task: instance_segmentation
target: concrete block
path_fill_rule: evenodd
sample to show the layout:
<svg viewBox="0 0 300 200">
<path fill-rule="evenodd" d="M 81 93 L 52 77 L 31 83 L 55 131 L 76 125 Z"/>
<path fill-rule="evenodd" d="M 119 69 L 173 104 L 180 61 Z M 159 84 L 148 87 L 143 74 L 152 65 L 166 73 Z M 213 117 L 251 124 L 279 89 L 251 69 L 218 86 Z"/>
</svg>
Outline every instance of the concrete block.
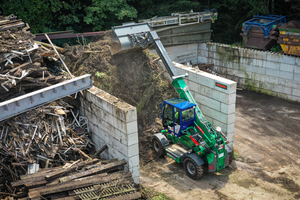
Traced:
<svg viewBox="0 0 300 200">
<path fill-rule="evenodd" d="M 300 73 L 294 73 L 294 75 L 293 80 L 296 81 L 300 82 Z"/>
<path fill-rule="evenodd" d="M 286 87 L 295 88 L 300 88 L 300 82 L 298 81 L 294 81 L 286 79 L 279 78 L 278 84 Z"/>
<path fill-rule="evenodd" d="M 133 156 L 126 159 L 126 160 L 129 166 L 129 169 L 132 168 L 140 166 L 139 165 L 139 155 L 135 155 Z"/>
<path fill-rule="evenodd" d="M 198 59 L 198 63 L 208 63 L 208 59 L 209 58 L 205 57 L 198 56 L 197 61 Z"/>
<path fill-rule="evenodd" d="M 208 87 L 214 88 L 215 81 L 212 79 L 206 74 L 209 74 L 205 72 L 199 73 L 192 73 L 191 71 L 189 78 L 189 80 L 200 84 L 203 85 L 207 86 Z"/>
<path fill-rule="evenodd" d="M 270 88 L 272 91 L 284 94 L 291 95 L 292 93 L 292 88 L 286 87 L 279 85 L 274 85 L 273 88 Z"/>
<path fill-rule="evenodd" d="M 240 69 L 241 64 L 239 63 L 233 63 L 233 69 L 238 70 Z M 226 67 L 226 66 L 225 65 L 225 67 Z"/>
<path fill-rule="evenodd" d="M 243 53 L 243 57 L 248 58 L 256 58 L 257 54 L 256 55 L 256 51 L 249 49 L 244 48 L 243 50 L 242 48 Z"/>
<path fill-rule="evenodd" d="M 210 51 L 216 51 L 216 45 L 207 44 L 207 49 Z M 219 45 L 218 47 L 220 47 Z"/>
<path fill-rule="evenodd" d="M 294 74 L 293 72 L 280 71 L 279 78 L 290 79 L 288 80 L 293 80 Z"/>
<path fill-rule="evenodd" d="M 258 76 L 258 78 L 254 80 L 258 80 L 262 82 L 265 82 L 273 84 L 278 84 L 279 82 L 279 78 L 277 77 L 273 77 L 265 75 L 260 75 L 262 76 Z"/>
<path fill-rule="evenodd" d="M 289 95 L 287 96 L 289 100 L 296 101 L 300 102 L 300 96 L 295 96 Z"/>
<path fill-rule="evenodd" d="M 137 125 L 137 121 L 134 121 L 126 123 L 126 133 L 129 134 L 134 133 L 138 131 Z"/>
<path fill-rule="evenodd" d="M 214 56 L 215 52 L 211 51 L 208 51 L 208 56 L 207 57 L 211 58 L 215 58 L 216 60 L 215 54 Z M 202 57 L 204 56 L 201 55 L 197 55 Z"/>
<path fill-rule="evenodd" d="M 127 132 L 127 123 L 118 119 L 114 118 L 113 119 L 113 123 L 112 125 L 119 130 L 123 132 Z M 133 123 L 135 122 L 131 122 L 129 123 Z M 112 123 L 111 121 L 110 123 Z"/>
<path fill-rule="evenodd" d="M 227 133 L 233 133 L 234 131 L 234 129 L 235 123 L 230 123 L 232 124 L 228 124 L 227 127 Z"/>
<path fill-rule="evenodd" d="M 199 49 L 198 51 L 198 55 L 196 56 L 207 57 L 208 57 L 208 51 L 206 50 Z"/>
<path fill-rule="evenodd" d="M 295 69 L 294 72 L 296 73 L 300 73 L 300 58 L 299 61 L 299 65 L 295 65 L 294 68 Z"/>
<path fill-rule="evenodd" d="M 236 114 L 230 114 L 228 115 L 215 110 L 206 106 L 204 106 L 200 105 L 200 107 L 201 111 L 205 114 L 204 115 L 212 118 L 216 120 L 226 124 L 229 123 L 234 123 L 235 115 Z"/>
<path fill-rule="evenodd" d="M 280 63 L 280 69 L 281 71 L 290 72 L 294 72 L 295 66 L 296 65 L 292 65 L 284 63 Z"/>
<path fill-rule="evenodd" d="M 128 151 L 129 152 L 125 155 L 129 155 L 127 156 L 131 157 L 139 154 L 138 142 L 137 144 L 133 144 L 133 145 L 127 147 Z"/>
<path fill-rule="evenodd" d="M 295 65 L 296 61 L 296 58 L 291 56 L 285 55 L 283 55 L 282 58 L 281 62 L 284 63 L 292 65 Z"/>
<path fill-rule="evenodd" d="M 198 49 L 201 50 L 208 50 L 206 43 L 198 43 Z"/>
<path fill-rule="evenodd" d="M 267 61 L 278 62 L 282 62 L 283 60 L 283 55 L 279 54 L 273 53 L 268 52 L 267 55 L 267 60 L 266 58 Z"/>
<path fill-rule="evenodd" d="M 262 60 L 266 60 L 267 56 L 267 52 L 261 51 L 256 51 L 256 58 Z"/>
<path fill-rule="evenodd" d="M 131 172 L 133 179 L 134 183 L 139 184 L 140 182 L 140 170 L 139 166 L 135 167 L 134 167 L 128 170 Z"/>
<path fill-rule="evenodd" d="M 231 93 L 233 94 L 229 94 L 229 97 L 228 104 L 235 104 L 236 102 L 236 93 Z M 224 103 L 225 103 L 225 102 L 224 101 Z"/>
<path fill-rule="evenodd" d="M 127 135 L 128 139 L 128 141 L 127 145 L 130 146 L 134 144 L 137 144 L 138 142 L 138 132 L 134 132 L 136 133 L 132 133 Z"/>
<path fill-rule="evenodd" d="M 292 95 L 298 97 L 300 97 L 300 89 L 297 89 L 293 88 L 292 91 Z"/>
<path fill-rule="evenodd" d="M 260 67 L 252 65 L 247 65 L 246 70 L 248 71 L 246 72 L 251 72 L 259 74 L 265 74 L 266 72 L 266 68 L 262 67 Z"/>
<path fill-rule="evenodd" d="M 266 69 L 266 75 L 269 76 L 276 77 L 280 77 L 280 71 L 278 70 L 270 69 Z"/>
<path fill-rule="evenodd" d="M 235 104 L 229 104 L 221 103 L 221 112 L 225 114 L 228 114 L 235 113 Z"/>
<path fill-rule="evenodd" d="M 236 92 L 236 82 L 232 81 L 231 80 L 220 77 L 215 77 L 215 89 L 221 92 L 223 92 L 227 94 L 231 94 Z M 226 88 L 222 87 L 225 86 L 226 86 Z"/>
<path fill-rule="evenodd" d="M 184 44 L 184 45 L 173 46 L 169 47 L 165 47 L 166 51 L 169 53 L 174 53 L 186 51 L 188 50 L 188 45 Z M 157 54 L 156 50 L 155 53 L 156 54 Z"/>
<path fill-rule="evenodd" d="M 188 81 L 190 82 L 187 84 L 190 90 L 192 91 L 199 92 L 199 84 L 192 81 Z"/>
<path fill-rule="evenodd" d="M 187 44 L 187 50 L 193 50 L 193 51 L 197 52 L 198 46 L 198 44 L 197 43 L 193 43 L 191 44 Z"/>
<path fill-rule="evenodd" d="M 131 108 L 133 109 L 126 110 L 125 113 L 125 121 L 127 122 L 136 121 L 137 119 L 137 113 L 136 108 Z"/>
<path fill-rule="evenodd" d="M 265 62 L 264 63 L 264 67 L 275 70 L 279 70 L 280 68 L 280 62 L 267 61 Z"/>
<path fill-rule="evenodd" d="M 196 101 L 199 105 L 203 105 L 211 108 L 218 111 L 221 111 L 221 103 L 218 101 L 213 99 L 200 94 L 198 94 L 196 93 L 194 97 Z"/>
<path fill-rule="evenodd" d="M 209 88 L 205 86 L 201 86 L 200 89 L 200 94 L 211 98 L 219 101 L 225 103 L 225 104 L 229 102 L 229 95 L 215 90 L 211 88 Z"/>
</svg>

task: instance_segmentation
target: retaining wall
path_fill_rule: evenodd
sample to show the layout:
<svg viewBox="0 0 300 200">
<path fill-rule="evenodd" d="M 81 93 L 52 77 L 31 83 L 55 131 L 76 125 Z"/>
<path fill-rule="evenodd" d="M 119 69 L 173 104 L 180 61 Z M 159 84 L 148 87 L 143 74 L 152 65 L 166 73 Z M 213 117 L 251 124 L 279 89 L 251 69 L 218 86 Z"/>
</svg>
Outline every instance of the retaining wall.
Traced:
<svg viewBox="0 0 300 200">
<path fill-rule="evenodd" d="M 81 98 L 81 106 L 80 110 L 81 114 L 89 119 L 89 126 L 92 133 L 91 139 L 96 145 L 96 150 L 98 150 L 105 145 L 109 145 L 107 150 L 100 155 L 108 159 L 116 158 L 120 159 L 124 159 L 128 162 L 124 169 L 131 172 L 135 183 L 139 183 L 139 174 L 140 176 L 139 161 L 138 136 L 136 108 L 103 91 L 94 86 L 88 90 L 84 91 L 84 98 Z"/>
<path fill-rule="evenodd" d="M 211 74 L 200 70 L 177 63 L 174 64 L 180 74 L 188 73 L 190 75 L 185 80 L 186 83 L 194 98 L 196 102 L 199 106 L 206 119 L 211 122 L 214 127 L 220 126 L 222 130 L 227 136 L 229 141 L 229 145 L 233 147 L 234 143 L 233 138 L 234 134 L 235 114 L 236 90 L 236 82 L 217 76 Z M 160 63 L 164 69 L 163 64 L 164 63 L 160 62 Z M 171 77 L 166 73 L 166 77 Z M 222 85 L 222 87 L 219 86 Z"/>
<path fill-rule="evenodd" d="M 283 98 L 300 102 L 300 57 L 289 56 L 284 54 L 234 47 L 227 45 L 212 43 L 200 43 L 196 44 L 192 44 L 169 47 L 165 48 L 173 61 L 181 63 L 189 63 L 193 64 L 202 63 L 214 63 L 214 67 L 213 70 L 223 77 L 236 81 L 238 87 L 247 89 Z"/>
</svg>

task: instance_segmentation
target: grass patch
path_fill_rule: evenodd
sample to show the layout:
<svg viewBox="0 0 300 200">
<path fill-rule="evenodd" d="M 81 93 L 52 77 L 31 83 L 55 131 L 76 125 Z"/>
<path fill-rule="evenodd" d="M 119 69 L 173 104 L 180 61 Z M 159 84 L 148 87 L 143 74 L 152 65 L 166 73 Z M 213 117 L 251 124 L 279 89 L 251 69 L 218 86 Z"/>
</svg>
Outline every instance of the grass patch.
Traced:
<svg viewBox="0 0 300 200">
<path fill-rule="evenodd" d="M 140 190 L 142 194 L 142 199 L 157 200 L 172 200 L 172 199 L 168 197 L 164 194 L 156 191 L 147 187 L 143 187 L 142 184 Z"/>
</svg>

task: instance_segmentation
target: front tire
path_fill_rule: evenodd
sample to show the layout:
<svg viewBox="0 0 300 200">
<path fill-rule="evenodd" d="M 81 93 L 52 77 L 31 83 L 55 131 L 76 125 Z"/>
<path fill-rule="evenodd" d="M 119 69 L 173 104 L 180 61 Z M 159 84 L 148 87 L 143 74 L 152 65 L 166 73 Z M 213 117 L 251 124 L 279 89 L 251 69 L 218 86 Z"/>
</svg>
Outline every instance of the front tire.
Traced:
<svg viewBox="0 0 300 200">
<path fill-rule="evenodd" d="M 160 141 L 157 137 L 154 137 L 152 141 L 152 146 L 155 153 L 158 157 L 162 157 L 165 156 L 165 151 Z"/>
<path fill-rule="evenodd" d="M 203 176 L 204 170 L 202 165 L 198 166 L 195 161 L 190 158 L 186 158 L 184 161 L 184 167 L 186 172 L 189 177 L 195 180 L 199 179 Z"/>
</svg>

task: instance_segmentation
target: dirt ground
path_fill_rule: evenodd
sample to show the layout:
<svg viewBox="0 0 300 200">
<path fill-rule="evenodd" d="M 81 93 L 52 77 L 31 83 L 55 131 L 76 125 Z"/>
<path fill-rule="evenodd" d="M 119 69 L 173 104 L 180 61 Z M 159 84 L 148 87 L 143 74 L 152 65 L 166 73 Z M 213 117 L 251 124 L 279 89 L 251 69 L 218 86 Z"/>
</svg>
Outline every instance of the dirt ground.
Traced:
<svg viewBox="0 0 300 200">
<path fill-rule="evenodd" d="M 300 103 L 292 102 L 270 96 L 247 91 L 237 91 L 236 115 L 234 138 L 235 159 L 229 168 L 220 171 L 216 173 L 206 174 L 199 180 L 195 181 L 190 179 L 186 176 L 182 166 L 169 158 L 158 158 L 153 161 L 141 166 L 141 183 L 144 185 L 164 193 L 172 199 L 281 199 L 300 199 L 300 130 Z"/>
<path fill-rule="evenodd" d="M 159 120 L 160 114 L 159 103 L 166 99 L 176 96 L 173 86 L 162 75 L 162 71 L 156 62 L 152 62 L 156 57 L 145 50 L 134 50 L 121 54 L 111 55 L 110 48 L 111 39 L 109 34 L 94 38 L 90 44 L 73 47 L 65 54 L 65 60 L 73 73 L 79 75 L 90 73 L 96 86 L 132 105 L 137 107 L 141 176 L 141 184 L 163 193 L 173 199 L 288 199 L 300 199 L 300 130 L 300 104 L 269 96 L 246 91 L 237 91 L 236 115 L 234 143 L 236 160 L 227 168 L 216 173 L 205 174 L 200 180 L 194 181 L 186 176 L 181 164 L 178 164 L 170 158 L 156 158 L 151 151 L 149 140 L 152 135 L 160 130 Z"/>
</svg>

